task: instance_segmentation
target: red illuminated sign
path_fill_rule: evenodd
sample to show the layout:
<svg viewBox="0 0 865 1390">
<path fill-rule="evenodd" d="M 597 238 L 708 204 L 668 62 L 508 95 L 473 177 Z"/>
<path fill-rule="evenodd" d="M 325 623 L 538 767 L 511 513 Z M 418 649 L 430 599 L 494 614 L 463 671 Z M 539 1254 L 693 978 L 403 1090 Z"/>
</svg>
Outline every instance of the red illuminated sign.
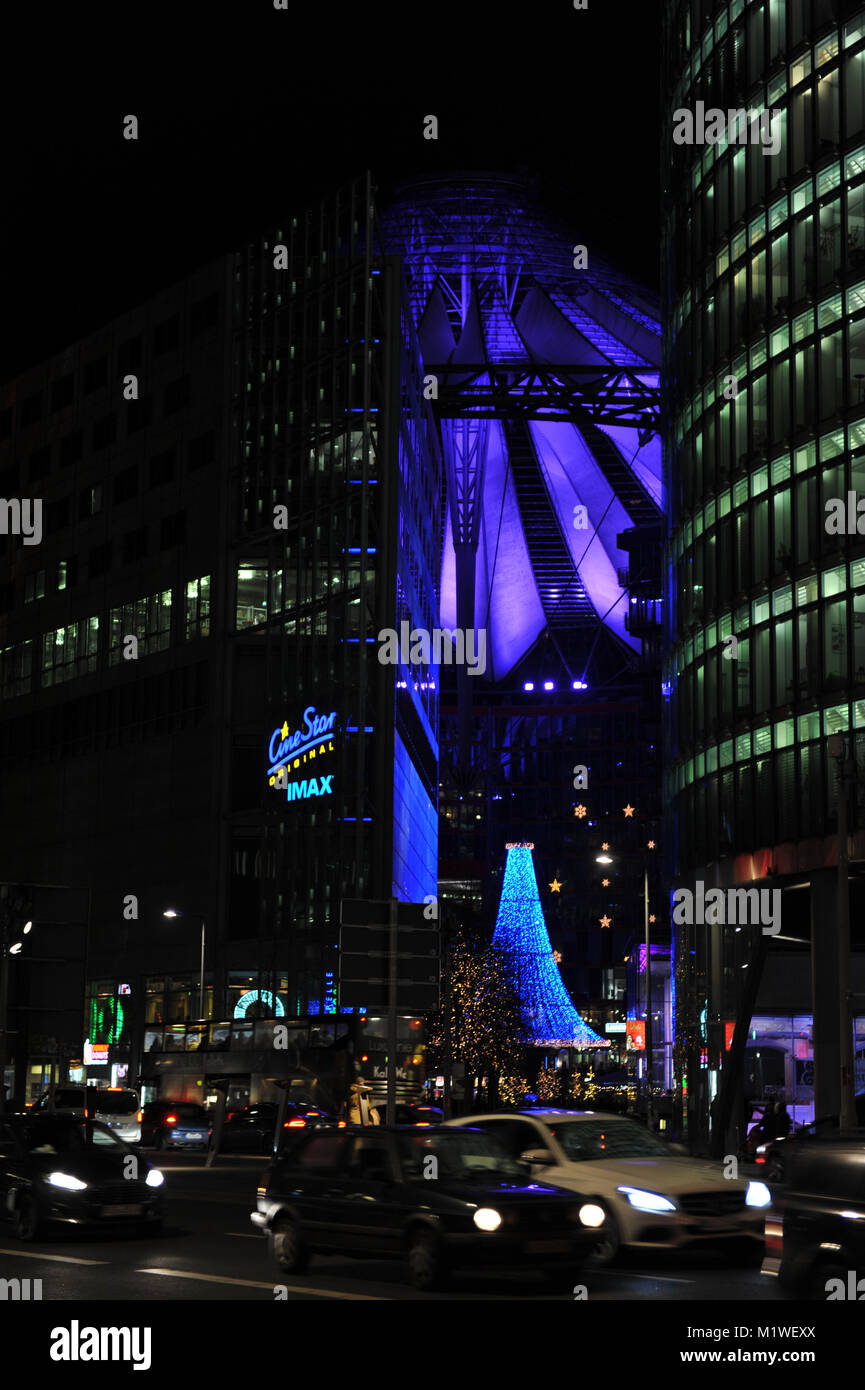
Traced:
<svg viewBox="0 0 865 1390">
<path fill-rule="evenodd" d="M 640 1051 L 645 1050 L 645 1022 L 641 1020 L 629 1020 L 627 1023 L 627 1050 L 636 1050 Z"/>
</svg>

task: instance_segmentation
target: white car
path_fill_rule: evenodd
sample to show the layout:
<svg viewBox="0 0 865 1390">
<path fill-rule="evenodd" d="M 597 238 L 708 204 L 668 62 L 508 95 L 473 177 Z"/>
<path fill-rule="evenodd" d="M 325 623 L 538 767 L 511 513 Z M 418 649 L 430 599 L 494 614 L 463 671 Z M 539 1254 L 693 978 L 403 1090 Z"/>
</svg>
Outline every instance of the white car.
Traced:
<svg viewBox="0 0 865 1390">
<path fill-rule="evenodd" d="M 132 1144 L 140 1143 L 142 1114 L 137 1090 L 118 1087 L 102 1088 L 64 1085 L 55 1087 L 53 1102 L 50 1091 L 43 1092 L 33 1110 L 61 1114 L 72 1114 L 82 1119 L 88 1116 L 103 1123 L 125 1142 Z"/>
<path fill-rule="evenodd" d="M 622 1247 L 655 1250 L 723 1242 L 742 1255 L 744 1263 L 760 1263 L 763 1252 L 765 1211 L 772 1199 L 764 1183 L 724 1176 L 723 1166 L 679 1154 L 633 1119 L 599 1112 L 533 1108 L 525 1111 L 464 1117 L 446 1122 L 450 1125 L 476 1127 L 497 1136 L 513 1157 L 532 1164 L 535 1174 L 555 1186 L 593 1194 L 605 1204 L 607 1217 L 597 1258 L 609 1263 Z"/>
</svg>

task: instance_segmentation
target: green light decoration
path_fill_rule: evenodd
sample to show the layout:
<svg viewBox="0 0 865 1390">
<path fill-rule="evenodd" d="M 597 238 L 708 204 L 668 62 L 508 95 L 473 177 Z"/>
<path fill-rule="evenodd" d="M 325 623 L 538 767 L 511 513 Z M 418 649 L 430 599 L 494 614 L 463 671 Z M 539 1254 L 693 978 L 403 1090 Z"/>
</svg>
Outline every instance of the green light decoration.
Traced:
<svg viewBox="0 0 865 1390">
<path fill-rule="evenodd" d="M 124 1008 L 118 997 L 92 997 L 90 1003 L 90 1022 L 89 1035 L 91 1042 L 113 1045 L 117 1043 L 122 1035 L 124 1024 Z"/>
</svg>

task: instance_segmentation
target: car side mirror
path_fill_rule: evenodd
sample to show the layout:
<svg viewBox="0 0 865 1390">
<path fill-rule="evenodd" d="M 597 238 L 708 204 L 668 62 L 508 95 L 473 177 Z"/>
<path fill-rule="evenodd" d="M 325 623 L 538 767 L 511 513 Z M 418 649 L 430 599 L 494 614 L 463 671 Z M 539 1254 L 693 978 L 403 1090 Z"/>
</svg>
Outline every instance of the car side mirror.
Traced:
<svg viewBox="0 0 865 1390">
<path fill-rule="evenodd" d="M 546 1150 L 537 1148 L 524 1151 L 520 1156 L 520 1161 L 530 1165 L 542 1165 L 547 1166 L 555 1163 L 555 1158 Z"/>
</svg>

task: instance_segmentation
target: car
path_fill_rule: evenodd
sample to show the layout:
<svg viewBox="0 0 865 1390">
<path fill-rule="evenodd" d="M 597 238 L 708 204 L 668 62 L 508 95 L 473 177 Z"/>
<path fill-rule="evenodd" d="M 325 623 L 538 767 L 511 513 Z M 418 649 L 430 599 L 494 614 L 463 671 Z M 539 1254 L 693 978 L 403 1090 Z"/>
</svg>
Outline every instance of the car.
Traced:
<svg viewBox="0 0 865 1390">
<path fill-rule="evenodd" d="M 261 1102 L 226 1115 L 219 1146 L 220 1152 L 265 1154 L 273 1151 L 279 1104 L 275 1102 Z M 288 1102 L 283 1122 L 283 1130 L 298 1130 L 313 1126 L 336 1125 L 337 1121 L 317 1107 L 300 1102 Z"/>
<path fill-rule="evenodd" d="M 141 1144 L 146 1147 L 154 1147 L 158 1150 L 173 1148 L 208 1148 L 212 1126 L 211 1116 L 204 1107 L 196 1103 L 181 1101 L 160 1100 L 146 1103 L 143 1109 L 141 1127 Z"/>
<path fill-rule="evenodd" d="M 285 1274 L 302 1274 L 315 1253 L 406 1259 L 411 1283 L 422 1292 L 444 1287 L 454 1271 L 467 1267 L 540 1268 L 552 1284 L 569 1288 L 598 1240 L 604 1214 L 597 1200 L 532 1179 L 528 1166 L 513 1161 L 494 1138 L 474 1129 L 353 1126 L 306 1131 L 273 1162 L 258 1189 L 257 1210 L 251 1214 L 252 1223 L 270 1239 L 277 1264 Z"/>
<path fill-rule="evenodd" d="M 836 1137 L 841 1123 L 837 1114 L 818 1118 L 797 1128 L 789 1135 L 772 1139 L 758 1145 L 755 1150 L 755 1162 L 765 1168 L 765 1178 L 767 1182 L 781 1183 L 785 1181 L 787 1168 L 794 1146 L 810 1138 L 834 1134 Z M 855 1097 L 856 1126 L 865 1128 L 865 1094 Z"/>
<path fill-rule="evenodd" d="M 69 1114 L 81 1118 L 89 1117 L 99 1121 L 117 1133 L 120 1138 L 132 1144 L 139 1143 L 141 1115 L 138 1092 L 133 1089 L 117 1087 L 104 1088 L 59 1086 L 55 1088 L 53 1098 L 49 1090 L 42 1094 L 33 1109 L 33 1113 Z"/>
<path fill-rule="evenodd" d="M 865 1282 L 859 1288 L 858 1282 L 865 1274 L 865 1129 L 841 1133 L 828 1129 L 795 1145 L 789 1155 L 786 1188 L 776 1195 L 766 1219 L 766 1242 L 762 1273 L 777 1277 L 783 1288 L 792 1295 L 827 1300 L 833 1292 L 836 1299 L 860 1299 Z M 829 1280 L 842 1280 L 841 1286 L 831 1286 Z"/>
<path fill-rule="evenodd" d="M 394 1123 L 399 1126 L 409 1126 L 428 1127 L 441 1124 L 444 1118 L 443 1112 L 440 1108 L 423 1103 L 407 1103 L 397 1102 L 395 1106 L 395 1116 Z M 380 1118 L 380 1123 L 388 1123 L 387 1102 L 376 1101 L 375 1106 Z"/>
<path fill-rule="evenodd" d="M 512 1158 L 530 1163 L 534 1172 L 556 1186 L 597 1193 L 606 1208 L 607 1218 L 597 1258 L 602 1264 L 613 1261 L 622 1249 L 660 1250 L 722 1243 L 745 1263 L 758 1264 L 762 1261 L 764 1212 L 772 1197 L 764 1183 L 724 1177 L 722 1166 L 682 1155 L 636 1121 L 622 1116 L 586 1111 L 534 1108 L 449 1120 L 448 1127 L 474 1126 L 499 1138 Z"/>
<path fill-rule="evenodd" d="M 37 1240 L 48 1222 L 107 1228 L 128 1223 L 158 1231 L 161 1225 L 163 1175 L 103 1123 L 73 1115 L 32 1113 L 26 1116 L 0 1116 L 0 1216 L 12 1221 L 16 1235 L 24 1242 Z"/>
</svg>

